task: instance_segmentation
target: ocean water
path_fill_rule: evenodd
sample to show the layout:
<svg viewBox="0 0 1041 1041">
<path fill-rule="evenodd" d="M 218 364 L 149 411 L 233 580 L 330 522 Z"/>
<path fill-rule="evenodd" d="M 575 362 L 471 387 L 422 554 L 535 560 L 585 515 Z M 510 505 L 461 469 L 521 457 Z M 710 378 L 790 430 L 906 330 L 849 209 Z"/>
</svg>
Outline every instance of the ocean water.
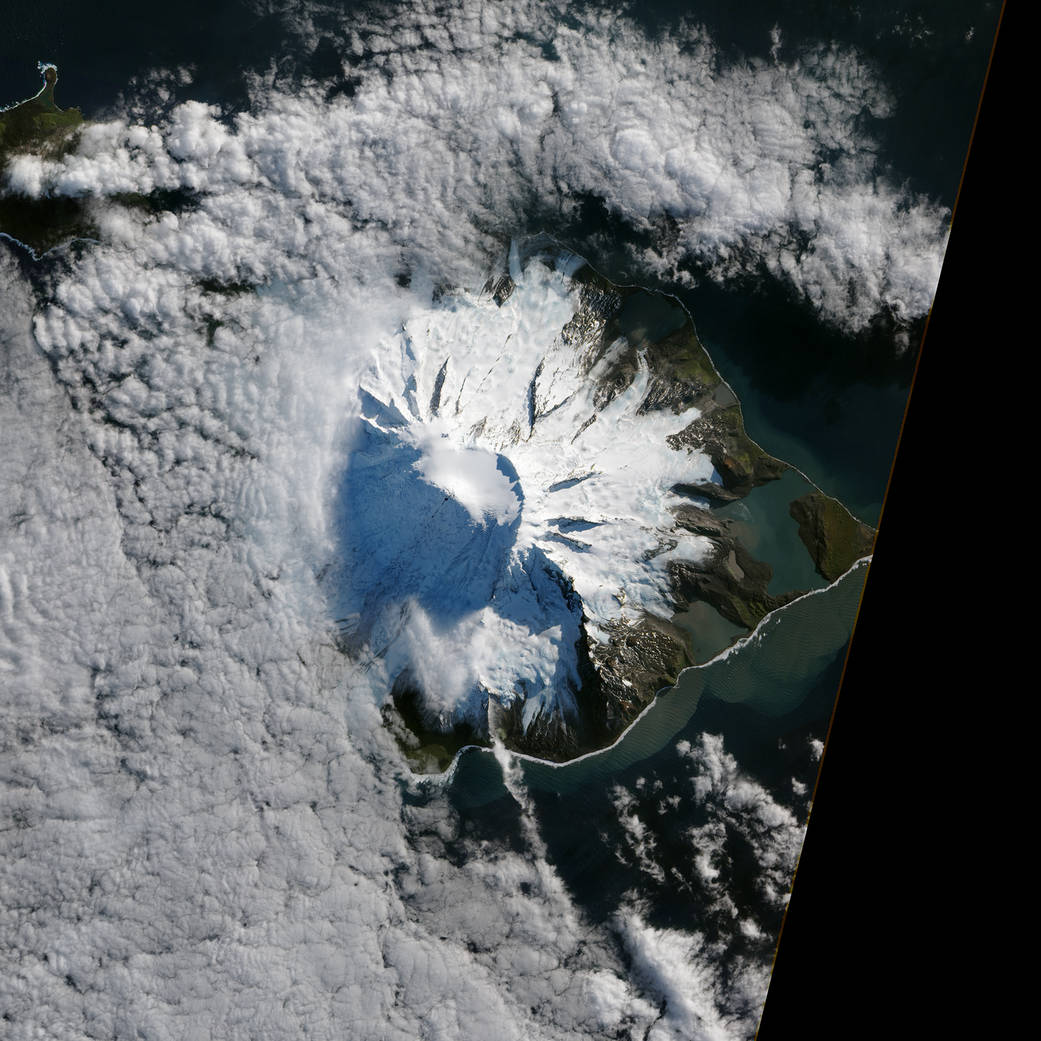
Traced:
<svg viewBox="0 0 1041 1041">
<path fill-rule="evenodd" d="M 59 65 L 58 99 L 101 125 L 72 156 L 9 167 L 4 192 L 82 201 L 98 238 L 32 261 L 16 244 L 0 241 L 3 443 L 0 598 L 4 746 L 0 1006 L 12 1037 L 617 1038 L 751 1038 L 755 1031 L 864 575 L 863 564 L 827 588 L 804 554 L 786 505 L 812 481 L 870 524 L 877 520 L 998 13 L 997 3 L 948 4 L 511 4 L 192 4 L 156 8 L 7 3 L 0 45 L 0 103 L 35 93 L 37 60 Z M 357 389 L 408 367 L 383 346 L 438 320 L 452 289 L 476 292 L 517 240 L 547 235 L 617 282 L 663 291 L 682 304 L 740 403 L 750 436 L 800 469 L 732 506 L 781 588 L 813 590 L 745 637 L 715 617 L 694 642 L 715 660 L 687 672 L 609 749 L 559 767 L 489 750 L 464 750 L 445 776 L 414 776 L 380 718 L 381 662 L 348 662 L 335 643 L 328 584 L 343 555 L 332 520 L 354 455 Z M 417 644 L 450 684 L 475 649 L 434 619 Z M 400 522 L 375 490 L 372 504 L 350 502 L 375 529 Z M 637 330 L 668 312 L 642 313 L 638 299 L 623 320 Z"/>
</svg>

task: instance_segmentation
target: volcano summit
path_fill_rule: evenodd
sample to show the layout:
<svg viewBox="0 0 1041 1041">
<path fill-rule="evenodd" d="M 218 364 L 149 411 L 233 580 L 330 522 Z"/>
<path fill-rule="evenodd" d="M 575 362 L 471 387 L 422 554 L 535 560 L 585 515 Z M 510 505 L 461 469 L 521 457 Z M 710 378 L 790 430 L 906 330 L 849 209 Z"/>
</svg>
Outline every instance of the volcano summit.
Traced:
<svg viewBox="0 0 1041 1041">
<path fill-rule="evenodd" d="M 737 400 L 712 366 L 683 307 L 665 296 L 612 285 L 572 254 L 535 251 L 525 261 L 514 243 L 507 272 L 489 280 L 481 293 L 434 292 L 431 306 L 382 342 L 360 385 L 358 417 L 336 508 L 343 565 L 326 578 L 347 653 L 384 673 L 396 706 L 388 715 L 417 763 L 432 754 L 443 765 L 451 746 L 498 737 L 512 748 L 560 761 L 607 744 L 694 658 L 673 616 L 699 599 L 744 629 L 797 594 L 769 595 L 770 565 L 753 558 L 730 521 L 713 512 L 788 469 L 745 436 Z"/>
</svg>

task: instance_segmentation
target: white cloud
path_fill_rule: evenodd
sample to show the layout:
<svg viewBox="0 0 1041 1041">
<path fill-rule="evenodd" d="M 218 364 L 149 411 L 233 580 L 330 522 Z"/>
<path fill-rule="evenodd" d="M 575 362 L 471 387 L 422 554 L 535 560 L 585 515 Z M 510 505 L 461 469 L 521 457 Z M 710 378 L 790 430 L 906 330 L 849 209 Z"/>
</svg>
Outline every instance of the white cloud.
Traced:
<svg viewBox="0 0 1041 1041">
<path fill-rule="evenodd" d="M 656 841 L 638 814 L 637 802 L 633 795 L 620 785 L 616 784 L 612 789 L 611 800 L 623 830 L 627 845 L 639 870 L 660 884 L 665 882 L 665 871 L 655 859 Z M 615 852 L 623 863 L 627 862 L 620 849 Z"/>
<path fill-rule="evenodd" d="M 284 247 L 303 250 L 335 215 L 384 230 L 413 264 L 423 262 L 445 282 L 470 282 L 537 200 L 551 232 L 555 213 L 567 213 L 575 193 L 591 193 L 634 226 L 646 227 L 666 213 L 675 221 L 675 236 L 645 254 L 643 261 L 668 273 L 690 256 L 724 280 L 763 269 L 791 285 L 833 322 L 859 329 L 884 307 L 904 320 L 925 314 L 931 302 L 946 238 L 947 211 L 885 179 L 862 121 L 890 116 L 892 104 L 872 70 L 854 53 L 823 45 L 786 62 L 725 64 L 703 32 L 689 28 L 652 40 L 624 18 L 589 12 L 558 23 L 549 11 L 518 3 L 492 21 L 466 4 L 447 18 L 420 4 L 382 34 L 355 24 L 375 57 L 353 70 L 360 81 L 354 97 L 324 101 L 319 91 L 291 91 L 257 82 L 254 110 L 224 123 L 210 107 L 191 100 L 175 107 L 159 131 L 112 122 L 87 129 L 78 153 L 57 164 L 26 156 L 11 163 L 7 185 L 25 194 L 105 194 L 178 187 L 224 196 L 239 185 L 288 196 L 296 223 Z M 287 211 L 276 226 L 286 236 Z"/>
<path fill-rule="evenodd" d="M 724 750 L 722 736 L 702 733 L 695 745 L 683 740 L 677 744 L 677 751 L 694 766 L 691 781 L 694 801 L 707 812 L 707 821 L 688 831 L 695 853 L 695 865 L 699 875 L 710 888 L 715 887 L 724 868 L 729 878 L 733 867 L 733 839 L 736 835 L 748 846 L 757 864 L 756 885 L 764 903 L 763 912 L 770 917 L 785 906 L 805 832 L 805 820 L 801 821 L 762 786 L 740 769 L 735 758 Z M 721 898 L 729 904 L 729 894 L 720 891 Z"/>
<path fill-rule="evenodd" d="M 712 945 L 700 934 L 649 926 L 636 911 L 620 914 L 620 927 L 633 960 L 634 971 L 663 1001 L 663 1010 L 646 1035 L 649 1041 L 727 1041 L 753 1034 L 766 991 L 766 972 L 739 958 L 732 962 L 730 978 L 725 980 L 720 971 L 723 944 Z"/>
</svg>

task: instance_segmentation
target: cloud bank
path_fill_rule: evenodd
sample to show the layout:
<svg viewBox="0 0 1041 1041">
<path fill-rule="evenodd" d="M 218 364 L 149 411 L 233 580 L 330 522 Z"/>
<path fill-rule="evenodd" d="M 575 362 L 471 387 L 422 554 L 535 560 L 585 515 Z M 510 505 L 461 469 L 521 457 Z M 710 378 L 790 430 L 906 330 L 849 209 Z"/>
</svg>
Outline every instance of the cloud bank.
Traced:
<svg viewBox="0 0 1041 1041">
<path fill-rule="evenodd" d="M 24 156 L 8 170 L 7 189 L 21 194 L 99 195 L 177 188 L 222 197 L 275 191 L 293 206 L 271 229 L 277 236 L 317 242 L 332 216 L 388 240 L 385 249 L 453 284 L 469 284 L 511 234 L 526 227 L 534 209 L 545 231 L 563 224 L 584 198 L 594 198 L 653 241 L 640 260 L 667 277 L 683 279 L 690 262 L 721 280 L 767 272 L 803 296 L 825 319 L 851 330 L 861 329 L 882 311 L 906 321 L 927 313 L 938 277 L 949 215 L 944 208 L 909 194 L 881 168 L 870 133 L 871 124 L 892 114 L 893 102 L 874 73 L 854 52 L 820 44 L 791 60 L 725 62 L 697 27 L 680 28 L 666 38 L 649 38 L 625 17 L 589 11 L 558 18 L 553 6 L 516 4 L 489 13 L 486 6 L 464 3 L 446 14 L 439 5 L 419 4 L 383 23 L 354 22 L 342 32 L 342 64 L 351 74 L 351 95 L 257 78 L 251 112 L 225 115 L 196 101 L 183 102 L 152 126 L 119 120 L 87 129 L 77 153 L 58 164 Z M 225 263 L 245 262 L 228 249 Z"/>
</svg>

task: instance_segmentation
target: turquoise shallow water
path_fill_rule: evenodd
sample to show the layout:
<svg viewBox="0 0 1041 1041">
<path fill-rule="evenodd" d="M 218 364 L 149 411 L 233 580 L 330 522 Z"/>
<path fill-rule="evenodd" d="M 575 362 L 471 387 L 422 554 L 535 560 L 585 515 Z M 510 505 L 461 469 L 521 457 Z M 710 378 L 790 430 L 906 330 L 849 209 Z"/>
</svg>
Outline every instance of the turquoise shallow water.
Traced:
<svg viewBox="0 0 1041 1041">
<path fill-rule="evenodd" d="M 796 471 L 788 471 L 779 479 L 758 487 L 743 499 L 719 508 L 716 512 L 719 516 L 733 518 L 739 522 L 742 540 L 753 555 L 769 564 L 774 571 L 767 592 L 776 595 L 793 590 L 812 590 L 821 588 L 827 584 L 816 571 L 812 559 L 798 535 L 798 525 L 789 512 L 790 502 L 817 490 Z"/>
<path fill-rule="evenodd" d="M 733 624 L 707 603 L 697 602 L 673 618 L 675 623 L 688 634 L 690 650 L 695 660 L 700 663 L 707 662 L 740 637 L 746 634 L 744 627 Z"/>
<path fill-rule="evenodd" d="M 789 513 L 790 502 L 817 489 L 792 469 L 781 478 L 754 489 L 745 498 L 713 510 L 715 514 L 733 521 L 732 530 L 754 557 L 769 564 L 774 572 L 766 590 L 772 595 L 796 591 L 820 590 L 827 584 L 816 571 L 812 559 L 798 535 L 798 526 Z M 729 621 L 705 602 L 696 602 L 675 617 L 675 622 L 688 633 L 693 657 L 699 663 L 707 662 L 747 632 L 744 628 Z"/>
<path fill-rule="evenodd" d="M 847 644 L 857 612 L 867 569 L 862 563 L 833 585 L 799 600 L 768 617 L 750 638 L 721 659 L 685 671 L 674 689 L 659 697 L 613 747 L 560 767 L 523 759 L 524 778 L 530 786 L 568 796 L 587 786 L 604 786 L 618 773 L 654 755 L 690 731 L 698 732 L 698 706 L 706 696 L 729 705 L 742 705 L 768 717 L 780 717 L 798 710 Z M 452 781 L 453 800 L 462 806 L 475 806 L 504 794 L 499 767 L 491 752 L 471 748 L 461 755 Z"/>
<path fill-rule="evenodd" d="M 638 892 L 647 920 L 656 926 L 689 930 L 709 937 L 732 930 L 730 914 L 700 881 L 694 858 L 703 847 L 699 829 L 706 828 L 705 806 L 693 797 L 691 750 L 716 742 L 739 765 L 738 790 L 758 792 L 755 797 L 797 826 L 806 821 L 818 765 L 816 755 L 826 732 L 867 570 L 862 564 L 833 586 L 797 601 L 768 619 L 754 637 L 723 659 L 685 672 L 676 688 L 659 697 L 613 748 L 563 766 L 521 761 L 525 792 L 518 803 L 515 779 L 508 788 L 495 754 L 475 748 L 462 754 L 445 794 L 474 837 L 523 845 L 523 815 L 532 812 L 551 864 L 589 920 L 612 923 L 618 911 Z M 765 932 L 749 949 L 768 963 L 780 920 L 779 906 L 763 899 L 762 876 L 746 859 L 753 851 L 728 823 L 722 855 L 730 861 L 727 891 L 744 911 L 753 913 Z M 652 878 L 633 849 L 647 850 L 660 874 Z M 776 883 L 783 891 L 790 882 L 784 871 Z"/>
</svg>

